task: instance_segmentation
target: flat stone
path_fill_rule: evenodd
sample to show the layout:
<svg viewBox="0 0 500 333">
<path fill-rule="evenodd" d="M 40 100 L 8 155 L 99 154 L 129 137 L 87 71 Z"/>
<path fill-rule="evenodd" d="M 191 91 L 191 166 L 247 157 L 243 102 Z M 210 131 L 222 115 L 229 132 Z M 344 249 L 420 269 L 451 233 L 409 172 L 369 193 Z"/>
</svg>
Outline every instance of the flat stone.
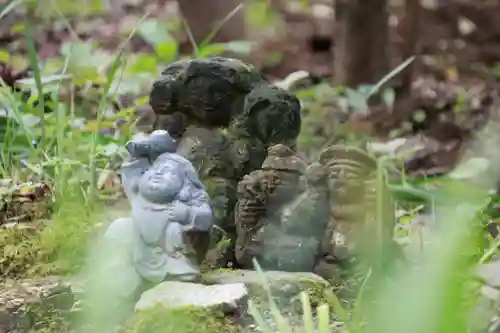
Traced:
<svg viewBox="0 0 500 333">
<path fill-rule="evenodd" d="M 499 260 L 488 263 L 480 265 L 476 271 L 477 276 L 484 280 L 484 284 L 480 290 L 481 294 L 487 298 L 495 301 L 500 299 L 500 261 Z"/>
<path fill-rule="evenodd" d="M 167 309 L 171 309 L 189 306 L 200 308 L 220 308 L 225 311 L 229 311 L 237 309 L 246 300 L 248 293 L 247 289 L 243 283 L 237 283 L 206 285 L 186 282 L 166 281 L 144 292 L 135 306 L 136 311 L 144 310 L 152 308 L 159 303 Z"/>
<path fill-rule="evenodd" d="M 476 272 L 478 276 L 485 280 L 485 283 L 490 286 L 495 288 L 499 288 L 500 286 L 500 261 L 494 261 L 494 262 L 483 264 L 478 267 Z"/>
</svg>

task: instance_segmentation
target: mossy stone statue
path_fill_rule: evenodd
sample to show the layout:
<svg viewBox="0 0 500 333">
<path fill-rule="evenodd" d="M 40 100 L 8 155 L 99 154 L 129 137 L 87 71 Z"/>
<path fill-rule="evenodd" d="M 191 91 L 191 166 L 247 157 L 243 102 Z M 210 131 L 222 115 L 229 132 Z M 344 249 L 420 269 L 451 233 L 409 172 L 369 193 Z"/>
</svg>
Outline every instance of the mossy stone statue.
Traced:
<svg viewBox="0 0 500 333">
<path fill-rule="evenodd" d="M 184 128 L 191 124 L 195 123 L 213 127 L 224 127 L 228 126 L 232 118 L 242 112 L 245 96 L 257 85 L 267 83 L 263 76 L 251 66 L 237 59 L 218 57 L 211 57 L 199 59 L 177 61 L 171 64 L 161 72 L 160 77 L 154 82 L 150 95 L 150 103 L 156 115 L 166 120 L 161 127 L 167 130 L 175 137 L 181 135 Z"/>
</svg>

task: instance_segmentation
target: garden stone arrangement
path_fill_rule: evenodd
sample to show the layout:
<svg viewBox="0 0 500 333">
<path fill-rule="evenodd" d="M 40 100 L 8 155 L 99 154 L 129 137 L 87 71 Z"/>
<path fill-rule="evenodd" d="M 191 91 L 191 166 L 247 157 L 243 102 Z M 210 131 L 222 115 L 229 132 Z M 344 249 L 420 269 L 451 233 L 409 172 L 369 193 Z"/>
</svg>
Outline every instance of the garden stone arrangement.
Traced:
<svg viewBox="0 0 500 333">
<path fill-rule="evenodd" d="M 150 103 L 157 117 L 156 128 L 147 138 L 131 140 L 125 147 L 131 157 L 122 164 L 120 174 L 123 188 L 132 209 L 108 226 L 103 241 L 112 253 L 120 253 L 105 269 L 110 275 L 119 297 L 135 299 L 136 316 L 161 305 L 165 312 L 193 307 L 207 315 L 202 318 L 213 321 L 216 312 L 230 313 L 240 319 L 247 317 L 247 299 L 254 299 L 261 303 L 267 296 L 253 267 L 253 258 L 262 265 L 275 297 L 292 300 L 302 291 L 308 292 L 316 305 L 322 301 L 323 290 L 339 282 L 340 274 L 360 244 L 358 235 L 373 235 L 372 221 L 375 213 L 374 191 L 376 171 L 376 160 L 357 147 L 333 146 L 325 148 L 317 162 L 310 163 L 298 157 L 296 141 L 301 127 L 301 107 L 297 98 L 290 92 L 272 85 L 249 65 L 235 59 L 216 57 L 203 59 L 177 61 L 167 67 L 153 85 L 150 96 Z M 50 293 L 24 292 L 18 297 L 8 297 L 8 293 L 0 293 L 0 332 L 24 332 L 26 312 L 11 304 L 38 297 L 37 303 L 44 304 Z M 71 306 L 50 306 L 50 312 L 64 317 L 78 306 L 70 287 L 66 294 L 75 303 Z M 383 238 L 390 243 L 394 226 L 394 216 L 388 216 Z M 390 207 L 393 202 L 389 199 L 383 202 Z"/>
</svg>

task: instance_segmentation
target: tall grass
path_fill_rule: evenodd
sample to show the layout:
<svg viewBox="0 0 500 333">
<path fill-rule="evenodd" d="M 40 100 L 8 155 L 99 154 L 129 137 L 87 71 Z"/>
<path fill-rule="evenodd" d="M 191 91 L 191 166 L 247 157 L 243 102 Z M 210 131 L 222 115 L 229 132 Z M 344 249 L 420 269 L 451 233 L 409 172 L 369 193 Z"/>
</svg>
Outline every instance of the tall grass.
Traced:
<svg viewBox="0 0 500 333">
<path fill-rule="evenodd" d="M 103 167 L 102 158 L 98 149 L 102 139 L 101 132 L 104 112 L 108 105 L 111 84 L 116 81 L 116 74 L 123 69 L 123 55 L 127 44 L 134 34 L 135 29 L 123 43 L 109 66 L 106 79 L 99 102 L 97 116 L 97 125 L 93 130 L 90 137 L 86 133 L 72 128 L 71 124 L 75 119 L 75 87 L 71 76 L 65 74 L 74 53 L 68 53 L 60 74 L 44 78 L 40 69 L 44 66 L 37 57 L 31 26 L 26 24 L 25 37 L 33 79 L 22 80 L 22 88 L 31 87 L 31 96 L 27 101 L 2 81 L 1 100 L 9 110 L 5 128 L 1 142 L 1 178 L 12 178 L 16 184 L 28 181 L 42 181 L 49 184 L 53 191 L 53 215 L 50 220 L 36 225 L 42 228 L 29 243 L 8 245 L 19 247 L 19 251 L 29 256 L 37 254 L 37 268 L 31 270 L 38 274 L 57 274 L 74 273 L 80 268 L 86 259 L 89 237 L 99 221 L 98 216 L 103 205 L 97 193 L 97 180 Z M 45 95 L 47 86 L 51 86 L 51 113 L 45 113 L 46 106 Z M 39 118 L 39 122 L 33 126 L 28 126 L 23 118 L 27 113 Z M 60 94 L 64 87 L 71 93 L 62 100 Z M 4 9 L 0 16 L 13 8 L 14 3 Z M 17 147 L 25 152 L 21 155 L 17 153 Z M 31 105 L 34 100 L 39 101 L 37 106 Z M 142 23 L 146 13 L 138 23 Z"/>
</svg>

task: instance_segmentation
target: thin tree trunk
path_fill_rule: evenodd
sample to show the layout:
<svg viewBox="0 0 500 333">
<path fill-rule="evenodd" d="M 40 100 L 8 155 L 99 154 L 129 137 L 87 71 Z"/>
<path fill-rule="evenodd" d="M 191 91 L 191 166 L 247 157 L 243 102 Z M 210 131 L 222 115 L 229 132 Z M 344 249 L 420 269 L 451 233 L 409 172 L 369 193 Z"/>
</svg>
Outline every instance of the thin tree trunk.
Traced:
<svg viewBox="0 0 500 333">
<path fill-rule="evenodd" d="M 402 53 L 404 61 L 412 56 L 416 56 L 420 53 L 419 40 L 419 25 L 422 7 L 421 8 L 420 0 L 406 0 L 405 7 L 405 17 L 403 22 L 404 26 L 403 39 L 404 37 Z M 419 58 L 416 58 L 414 62 L 405 69 L 402 74 L 403 92 L 409 92 L 413 81 L 419 66 Z"/>
<path fill-rule="evenodd" d="M 180 9 L 188 24 L 195 41 L 199 44 L 206 38 L 217 25 L 218 22 L 224 21 L 229 14 L 245 0 L 178 0 Z M 245 22 L 243 10 L 240 10 L 223 25 L 212 42 L 227 42 L 237 40 L 241 40 L 245 38 Z"/>
<path fill-rule="evenodd" d="M 389 54 L 388 50 L 389 36 L 387 0 L 337 0 L 335 12 L 334 51 L 334 83 L 354 87 L 360 84 L 374 84 L 388 72 L 389 66 Z"/>
</svg>

